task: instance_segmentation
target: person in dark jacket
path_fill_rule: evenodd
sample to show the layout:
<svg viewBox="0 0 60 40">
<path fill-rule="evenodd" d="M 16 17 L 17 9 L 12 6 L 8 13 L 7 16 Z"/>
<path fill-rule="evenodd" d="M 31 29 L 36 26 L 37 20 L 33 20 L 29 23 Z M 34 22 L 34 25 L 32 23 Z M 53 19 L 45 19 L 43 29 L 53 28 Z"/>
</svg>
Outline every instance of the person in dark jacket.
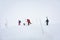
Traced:
<svg viewBox="0 0 60 40">
<path fill-rule="evenodd" d="M 18 20 L 18 25 L 21 25 L 21 20 Z"/>
<path fill-rule="evenodd" d="M 47 16 L 46 19 L 47 17 L 46 21 L 46 25 L 48 25 L 49 21 Z"/>
</svg>

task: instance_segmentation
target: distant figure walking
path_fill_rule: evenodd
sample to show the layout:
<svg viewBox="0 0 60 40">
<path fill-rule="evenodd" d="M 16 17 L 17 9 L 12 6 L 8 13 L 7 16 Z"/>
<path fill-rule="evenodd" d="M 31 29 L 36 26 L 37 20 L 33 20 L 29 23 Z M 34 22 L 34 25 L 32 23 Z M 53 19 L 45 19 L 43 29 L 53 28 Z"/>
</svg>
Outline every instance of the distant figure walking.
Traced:
<svg viewBox="0 0 60 40">
<path fill-rule="evenodd" d="M 47 16 L 46 19 L 47 17 L 46 21 L 46 25 L 48 25 L 49 21 Z"/>
<path fill-rule="evenodd" d="M 21 25 L 21 21 L 19 19 L 18 21 L 18 25 Z"/>
<path fill-rule="evenodd" d="M 31 23 L 30 19 L 27 19 L 28 27 Z"/>
</svg>

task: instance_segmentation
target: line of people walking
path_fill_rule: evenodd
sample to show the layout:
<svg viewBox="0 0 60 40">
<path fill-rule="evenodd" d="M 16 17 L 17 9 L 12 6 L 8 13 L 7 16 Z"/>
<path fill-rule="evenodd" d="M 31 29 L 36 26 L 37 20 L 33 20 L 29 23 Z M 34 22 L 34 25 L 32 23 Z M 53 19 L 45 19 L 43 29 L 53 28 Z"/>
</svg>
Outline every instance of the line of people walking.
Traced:
<svg viewBox="0 0 60 40">
<path fill-rule="evenodd" d="M 28 27 L 31 23 L 32 24 L 30 19 L 26 19 L 26 20 Z M 48 27 L 49 22 L 48 17 L 46 17 L 46 24 Z M 20 27 L 21 24 L 21 20 L 18 20 L 18 24 Z M 22 24 L 25 26 L 25 23 Z"/>
</svg>

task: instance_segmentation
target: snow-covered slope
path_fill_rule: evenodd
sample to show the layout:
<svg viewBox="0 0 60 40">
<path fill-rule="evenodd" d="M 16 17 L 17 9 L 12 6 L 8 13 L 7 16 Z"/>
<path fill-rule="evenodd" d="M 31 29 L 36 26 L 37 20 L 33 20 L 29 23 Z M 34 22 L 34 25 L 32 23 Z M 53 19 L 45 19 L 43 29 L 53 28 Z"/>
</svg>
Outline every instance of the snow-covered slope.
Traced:
<svg viewBox="0 0 60 40">
<path fill-rule="evenodd" d="M 58 0 L 0 0 L 0 40 L 60 40 L 59 36 L 60 38 L 60 30 L 59 32 L 60 28 L 60 10 L 59 12 L 60 8 L 60 1 Z M 27 18 L 31 20 L 32 24 L 29 26 L 27 25 L 26 21 Z M 48 17 L 49 21 L 49 25 L 47 27 L 45 24 L 46 17 Z M 22 25 L 18 26 L 18 22 L 19 18 L 21 20 L 21 24 Z M 23 24 L 23 23 L 26 23 L 25 27 Z"/>
</svg>

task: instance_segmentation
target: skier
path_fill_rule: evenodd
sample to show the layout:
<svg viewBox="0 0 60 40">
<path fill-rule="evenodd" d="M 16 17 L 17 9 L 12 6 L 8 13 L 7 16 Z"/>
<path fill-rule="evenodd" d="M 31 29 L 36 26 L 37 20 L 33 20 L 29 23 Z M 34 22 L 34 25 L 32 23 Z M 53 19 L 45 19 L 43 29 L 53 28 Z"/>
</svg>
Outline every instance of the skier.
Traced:
<svg viewBox="0 0 60 40">
<path fill-rule="evenodd" d="M 47 17 L 46 21 L 46 25 L 48 25 L 49 21 L 47 16 L 46 19 Z"/>
<path fill-rule="evenodd" d="M 27 19 L 28 27 L 31 23 L 30 19 Z"/>
<path fill-rule="evenodd" d="M 18 25 L 21 25 L 21 21 L 19 19 L 18 21 Z"/>
</svg>

